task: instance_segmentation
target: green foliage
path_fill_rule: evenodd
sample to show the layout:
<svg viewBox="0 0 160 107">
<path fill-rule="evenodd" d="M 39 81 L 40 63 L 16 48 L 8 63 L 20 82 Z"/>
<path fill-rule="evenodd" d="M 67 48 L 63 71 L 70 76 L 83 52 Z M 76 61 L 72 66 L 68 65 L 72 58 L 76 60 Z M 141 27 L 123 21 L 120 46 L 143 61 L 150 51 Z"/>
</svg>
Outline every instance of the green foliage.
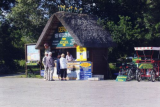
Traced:
<svg viewBox="0 0 160 107">
<path fill-rule="evenodd" d="M 9 24 L 8 21 L 3 21 L 5 22 L 1 22 L 0 31 L 0 46 L 1 44 L 0 53 L 0 63 L 2 63 L 10 67 L 10 69 L 16 69 L 17 67 L 17 66 L 14 61 L 14 59 L 20 59 L 24 57 L 23 51 L 20 50 L 22 49 L 14 47 L 13 41 L 16 39 L 12 34 L 11 36 L 11 32 L 15 29 L 12 29 Z"/>
<path fill-rule="evenodd" d="M 0 0 L 0 8 L 2 8 L 4 10 L 9 10 L 12 6 L 13 4 L 14 6 L 15 0 Z M 12 4 L 12 5 L 11 6 L 11 4 Z"/>
<path fill-rule="evenodd" d="M 123 16 L 119 15 L 119 22 L 115 23 L 114 21 L 110 21 L 100 20 L 97 22 L 100 24 L 109 31 L 112 36 L 113 40 L 113 41 L 117 43 L 117 46 L 113 48 L 110 48 L 109 51 L 109 56 L 110 60 L 115 61 L 120 57 L 122 57 L 126 56 L 133 53 L 131 52 L 134 52 L 133 47 L 139 44 L 133 44 L 139 40 L 143 38 L 139 36 L 141 35 L 139 35 L 141 31 L 135 23 L 131 22 L 131 18 L 127 16 Z"/>
<path fill-rule="evenodd" d="M 24 69 L 25 66 L 25 62 L 26 64 L 25 60 L 18 60 L 19 66 L 23 67 Z"/>
<path fill-rule="evenodd" d="M 117 58 L 128 56 L 133 56 L 134 52 L 134 46 L 159 46 L 160 36 L 160 10 L 159 12 L 160 0 L 155 1 L 151 0 L 82 0 L 82 3 L 78 0 L 74 0 L 74 5 L 72 1 L 58 0 L 15 0 L 0 0 L 0 7 L 1 8 L 0 15 L 0 46 L 1 44 L 0 53 L 0 64 L 7 64 L 11 68 L 18 68 L 19 64 L 24 67 L 24 61 L 22 61 L 24 58 L 24 43 L 35 43 L 40 35 L 47 21 L 51 15 L 58 11 L 58 5 L 66 5 L 66 9 L 68 7 L 74 6 L 78 8 L 83 8 L 83 13 L 96 15 L 99 18 L 98 23 L 112 35 L 113 39 L 117 44 L 117 46 L 109 49 L 109 61 L 116 61 Z M 95 5 L 92 4 L 95 3 Z"/>
<path fill-rule="evenodd" d="M 115 63 L 109 63 L 109 66 L 110 70 L 117 70 L 116 65 L 115 67 Z"/>
<path fill-rule="evenodd" d="M 39 79 L 44 78 L 42 76 L 33 74 L 28 74 L 28 76 L 26 77 L 31 78 L 41 78 Z"/>
<path fill-rule="evenodd" d="M 7 20 L 5 16 L 6 16 L 7 12 L 9 12 L 8 8 L 9 10 L 12 3 L 12 7 L 14 4 L 14 0 L 2 0 L 2 2 L 0 2 L 0 6 L 1 10 L 0 15 L 0 46 L 1 44 L 0 53 L 0 66 L 3 66 L 0 68 L 4 69 L 2 68 L 7 68 L 7 70 L 2 70 L 3 74 L 9 73 L 13 73 L 19 66 L 14 60 L 15 59 L 19 59 L 24 58 L 24 54 L 22 50 L 18 47 L 15 47 L 14 44 L 16 44 L 16 40 L 18 44 L 18 42 L 20 38 L 20 37 L 13 35 L 12 32 L 14 32 L 15 28 L 12 26 L 10 24 L 9 20 Z M 23 46 L 24 48 L 24 43 Z"/>
<path fill-rule="evenodd" d="M 108 28 L 112 36 L 114 41 L 118 43 L 119 43 L 123 40 L 124 41 L 132 40 L 130 39 L 134 40 L 136 36 L 134 35 L 138 35 L 139 31 L 140 30 L 136 30 L 138 29 L 132 27 L 132 22 L 129 21 L 131 18 L 127 16 L 126 17 L 122 16 L 119 16 L 120 20 L 116 25 L 113 21 L 108 21 L 106 26 L 107 30 Z"/>
<path fill-rule="evenodd" d="M 7 66 L 3 64 L 0 64 L 0 74 L 10 74 L 15 72 L 12 70 Z"/>
<path fill-rule="evenodd" d="M 37 78 L 42 79 L 43 77 L 39 75 L 37 75 L 29 74 L 27 77 L 30 78 Z M 20 75 L 16 77 L 20 78 L 26 78 L 26 76 L 26 75 Z"/>
<path fill-rule="evenodd" d="M 26 78 L 26 75 L 20 75 L 17 77 L 22 78 Z"/>
<path fill-rule="evenodd" d="M 15 29 L 14 33 L 13 31 L 14 35 L 20 36 L 22 41 L 26 43 L 31 42 L 31 43 L 35 42 L 38 38 L 40 34 L 39 30 L 40 31 L 42 31 L 42 29 L 44 26 L 46 22 L 46 20 L 43 16 L 44 14 L 41 8 L 39 8 L 39 4 L 40 0 L 17 0 L 16 6 L 11 9 L 13 11 L 6 17 L 10 20 L 11 24 L 17 28 L 17 32 Z"/>
<path fill-rule="evenodd" d="M 37 76 L 34 74 L 28 74 L 27 77 L 30 78 L 35 78 Z"/>
<path fill-rule="evenodd" d="M 128 56 L 133 56 L 134 52 L 134 47 L 136 46 L 140 47 L 145 46 L 159 46 L 160 34 L 159 27 L 160 29 L 160 21 L 159 16 L 160 18 L 160 12 L 158 8 L 160 4 L 160 2 L 158 1 L 144 0 L 136 0 L 132 1 L 128 0 L 121 0 L 117 1 L 111 2 L 108 4 L 104 4 L 108 2 L 109 1 L 103 1 L 104 5 L 108 5 L 104 8 L 98 8 L 100 9 L 99 11 L 106 13 L 103 17 L 103 14 L 97 16 L 103 20 L 99 20 L 98 23 L 108 30 L 112 36 L 113 40 L 117 43 L 117 46 L 113 48 L 110 48 L 109 57 L 110 61 L 116 61 L 116 59 L 121 57 Z M 99 0 L 98 1 L 97 7 L 99 3 L 103 3 Z M 112 9 L 107 10 L 108 7 Z M 116 6 L 114 9 L 112 7 Z M 111 11 L 115 11 L 116 12 L 111 12 Z M 103 10 L 105 9 L 106 11 Z"/>
<path fill-rule="evenodd" d="M 109 63 L 109 67 L 112 75 L 112 79 L 114 79 L 118 76 L 116 75 L 114 74 L 117 73 L 118 73 L 119 69 L 120 68 L 116 66 L 116 63 Z"/>
</svg>

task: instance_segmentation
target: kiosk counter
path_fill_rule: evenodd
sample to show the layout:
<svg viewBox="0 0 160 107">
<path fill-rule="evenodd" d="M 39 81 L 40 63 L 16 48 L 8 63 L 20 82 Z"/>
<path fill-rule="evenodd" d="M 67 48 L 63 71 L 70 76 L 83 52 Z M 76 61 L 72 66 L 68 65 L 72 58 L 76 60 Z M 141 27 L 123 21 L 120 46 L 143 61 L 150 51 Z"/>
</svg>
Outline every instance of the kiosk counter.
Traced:
<svg viewBox="0 0 160 107">
<path fill-rule="evenodd" d="M 67 79 L 70 80 L 89 80 L 87 79 L 92 77 L 92 63 L 89 61 L 69 61 L 67 64 Z M 53 78 L 56 79 L 58 79 L 57 70 L 55 66 Z"/>
</svg>

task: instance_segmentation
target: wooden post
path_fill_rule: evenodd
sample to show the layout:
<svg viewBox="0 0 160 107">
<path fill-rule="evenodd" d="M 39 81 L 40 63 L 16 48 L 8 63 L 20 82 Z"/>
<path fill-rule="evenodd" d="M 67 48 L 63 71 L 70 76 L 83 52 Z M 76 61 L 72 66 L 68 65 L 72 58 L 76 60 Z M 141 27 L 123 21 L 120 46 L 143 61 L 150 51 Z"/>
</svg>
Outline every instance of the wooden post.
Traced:
<svg viewBox="0 0 160 107">
<path fill-rule="evenodd" d="M 27 45 L 25 43 L 25 73 L 27 78 L 28 73 L 27 66 L 26 61 L 27 63 Z"/>
<path fill-rule="evenodd" d="M 41 64 L 42 63 L 41 56 L 41 50 L 39 50 L 40 54 L 40 62 Z M 42 65 L 40 64 L 40 74 L 41 76 Z"/>
</svg>

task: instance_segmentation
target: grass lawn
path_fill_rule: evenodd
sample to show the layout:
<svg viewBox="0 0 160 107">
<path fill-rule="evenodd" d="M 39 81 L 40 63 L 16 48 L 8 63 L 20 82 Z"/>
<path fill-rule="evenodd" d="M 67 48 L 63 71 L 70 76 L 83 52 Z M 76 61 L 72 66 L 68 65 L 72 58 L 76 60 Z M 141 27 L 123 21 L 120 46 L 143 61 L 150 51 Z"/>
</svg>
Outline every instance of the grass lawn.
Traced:
<svg viewBox="0 0 160 107">
<path fill-rule="evenodd" d="M 26 77 L 25 73 L 25 69 L 23 68 L 24 69 L 19 69 L 17 73 L 19 74 L 23 74 L 21 75 L 16 76 L 19 78 L 43 78 L 40 74 L 40 68 L 38 67 L 29 67 L 32 69 L 27 69 L 27 71 L 28 75 Z M 32 71 L 31 72 L 31 70 L 32 70 Z M 34 74 L 33 75 L 33 73 L 34 73 Z"/>
<path fill-rule="evenodd" d="M 44 78 L 40 75 L 28 74 L 28 77 L 27 78 Z M 26 78 L 26 76 L 27 75 L 20 75 L 16 77 L 20 78 Z"/>
</svg>

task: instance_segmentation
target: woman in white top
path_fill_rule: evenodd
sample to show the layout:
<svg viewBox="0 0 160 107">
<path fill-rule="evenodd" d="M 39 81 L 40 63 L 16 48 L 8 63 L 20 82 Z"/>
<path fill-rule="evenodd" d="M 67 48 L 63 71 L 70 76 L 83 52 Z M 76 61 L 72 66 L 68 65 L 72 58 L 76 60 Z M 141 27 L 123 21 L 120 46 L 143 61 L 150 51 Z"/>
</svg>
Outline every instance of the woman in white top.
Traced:
<svg viewBox="0 0 160 107">
<path fill-rule="evenodd" d="M 60 68 L 61 76 L 61 80 L 66 80 L 67 72 L 67 61 L 65 57 L 64 59 L 65 55 L 66 54 L 61 54 L 60 63 Z"/>
</svg>

